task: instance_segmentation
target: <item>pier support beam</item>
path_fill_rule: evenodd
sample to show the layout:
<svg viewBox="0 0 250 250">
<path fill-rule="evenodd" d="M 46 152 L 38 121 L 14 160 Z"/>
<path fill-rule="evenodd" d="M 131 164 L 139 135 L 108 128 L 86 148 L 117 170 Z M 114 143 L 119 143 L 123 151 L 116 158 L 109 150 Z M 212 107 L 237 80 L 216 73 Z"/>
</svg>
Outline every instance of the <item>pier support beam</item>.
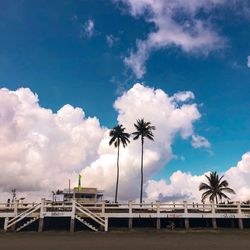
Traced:
<svg viewBox="0 0 250 250">
<path fill-rule="evenodd" d="M 190 228 L 189 219 L 190 218 L 186 218 L 184 219 L 185 229 L 189 229 Z"/>
<path fill-rule="evenodd" d="M 244 228 L 243 220 L 244 219 L 240 218 L 238 220 L 238 225 L 240 230 L 243 230 Z M 237 204 L 237 210 L 239 211 L 237 211 L 240 216 L 242 215 L 241 207 L 241 203 L 240 202 L 236 202 Z"/>
<path fill-rule="evenodd" d="M 188 216 L 188 206 L 187 201 L 183 201 L 184 211 L 184 216 Z M 185 229 L 189 229 L 190 225 L 189 224 L 189 218 L 184 218 L 184 223 Z"/>
<path fill-rule="evenodd" d="M 212 223 L 213 229 L 217 229 L 217 223 L 216 218 L 212 218 Z"/>
<path fill-rule="evenodd" d="M 70 233 L 74 233 L 75 229 L 75 222 L 76 206 L 75 202 L 76 203 L 75 199 L 73 199 L 72 202 L 72 210 L 71 214 L 70 227 Z"/>
<path fill-rule="evenodd" d="M 45 206 L 45 200 L 43 197 L 41 200 L 40 216 L 39 221 L 38 232 L 42 232 L 44 228 L 44 214 L 42 214 L 46 211 Z"/>
<path fill-rule="evenodd" d="M 133 216 L 132 209 L 132 202 L 131 199 L 128 203 L 129 211 L 128 226 L 128 229 L 131 230 L 132 230 L 133 226 L 133 221 L 132 214 Z"/>
<path fill-rule="evenodd" d="M 159 230 L 161 229 L 161 220 L 162 219 L 158 218 L 156 220 L 156 229 Z"/>
<path fill-rule="evenodd" d="M 39 221 L 38 232 L 42 232 L 44 227 L 44 218 L 43 217 L 39 219 Z"/>
<path fill-rule="evenodd" d="M 105 226 L 104 231 L 107 232 L 108 230 L 108 217 L 105 217 Z"/>
<path fill-rule="evenodd" d="M 7 216 L 4 220 L 4 231 L 6 232 L 7 231 L 7 227 L 9 219 Z"/>
<path fill-rule="evenodd" d="M 157 216 L 156 221 L 156 229 L 159 230 L 161 229 L 161 225 L 160 212 L 160 201 L 156 201 Z M 153 203 L 152 206 L 153 208 Z"/>
<path fill-rule="evenodd" d="M 131 230 L 132 230 L 133 226 L 133 218 L 128 218 L 128 229 Z"/>
<path fill-rule="evenodd" d="M 75 219 L 73 218 L 71 218 L 70 223 L 70 233 L 74 233 L 75 229 Z"/>
<path fill-rule="evenodd" d="M 238 225 L 240 230 L 243 230 L 244 229 L 243 220 L 244 219 L 240 218 L 238 220 Z"/>
<path fill-rule="evenodd" d="M 14 216 L 15 218 L 18 214 L 18 201 L 16 200 L 14 204 Z M 16 227 L 16 223 L 11 226 L 11 231 L 15 231 Z"/>
</svg>

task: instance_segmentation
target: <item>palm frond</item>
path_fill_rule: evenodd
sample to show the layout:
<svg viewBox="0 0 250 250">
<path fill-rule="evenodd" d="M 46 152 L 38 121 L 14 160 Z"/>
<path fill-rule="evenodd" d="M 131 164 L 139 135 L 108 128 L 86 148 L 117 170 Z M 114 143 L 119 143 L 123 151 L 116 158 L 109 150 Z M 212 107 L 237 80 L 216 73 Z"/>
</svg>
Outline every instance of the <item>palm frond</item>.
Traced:
<svg viewBox="0 0 250 250">
<path fill-rule="evenodd" d="M 201 201 L 204 202 L 208 196 L 212 194 L 211 190 L 209 190 L 207 191 L 202 194 L 202 198 Z"/>
<path fill-rule="evenodd" d="M 230 198 L 225 194 L 221 192 L 219 192 L 218 195 L 220 198 L 220 199 L 224 198 L 228 200 L 230 200 Z"/>
<path fill-rule="evenodd" d="M 200 183 L 199 188 L 200 192 L 202 190 L 211 190 L 211 186 L 207 185 L 209 184 L 204 183 Z"/>
<path fill-rule="evenodd" d="M 235 191 L 233 189 L 227 187 L 219 189 L 224 192 L 227 192 L 231 194 L 235 194 Z"/>
<path fill-rule="evenodd" d="M 116 137 L 112 137 L 109 142 L 110 147 L 114 142 L 116 139 Z"/>
<path fill-rule="evenodd" d="M 223 181 L 219 183 L 218 187 L 228 187 L 229 184 L 228 183 L 226 180 L 223 180 Z"/>
<path fill-rule="evenodd" d="M 136 130 L 136 131 L 132 133 L 134 136 L 134 138 L 132 139 L 136 140 L 140 137 L 145 138 L 143 137 L 150 139 L 150 140 L 154 140 L 154 136 L 152 130 L 155 130 L 155 126 L 153 126 L 152 127 L 151 122 L 145 122 L 143 118 L 142 119 L 138 119 L 134 126 Z"/>
<path fill-rule="evenodd" d="M 117 147 L 122 143 L 123 147 L 126 147 L 129 142 L 130 144 L 129 136 L 130 138 L 130 134 L 126 133 L 124 128 L 123 125 L 118 125 L 114 127 L 113 127 L 110 132 L 109 134 L 111 138 L 109 142 L 109 145 L 112 145 L 114 142 L 114 146 Z"/>
</svg>

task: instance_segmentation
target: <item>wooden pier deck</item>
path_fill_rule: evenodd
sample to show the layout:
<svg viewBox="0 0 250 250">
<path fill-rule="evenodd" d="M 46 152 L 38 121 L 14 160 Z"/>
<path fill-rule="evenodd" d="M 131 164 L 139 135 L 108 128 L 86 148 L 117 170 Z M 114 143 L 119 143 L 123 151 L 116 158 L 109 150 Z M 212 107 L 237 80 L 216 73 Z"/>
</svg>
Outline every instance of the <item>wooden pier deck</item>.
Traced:
<svg viewBox="0 0 250 250">
<path fill-rule="evenodd" d="M 79 203 L 74 200 L 66 202 L 53 202 L 43 199 L 38 203 L 20 203 L 16 202 L 11 204 L 5 203 L 0 203 L 0 219 L 4 220 L 3 227 L 4 231 L 13 230 L 20 231 L 37 221 L 38 221 L 38 231 L 42 232 L 44 228 L 44 219 L 49 218 L 67 218 L 70 220 L 69 227 L 71 232 L 74 232 L 76 220 L 90 230 L 96 231 L 100 230 L 104 231 L 108 231 L 110 222 L 114 220 L 126 220 L 128 229 L 133 229 L 133 221 L 142 222 L 147 219 L 154 220 L 156 229 L 160 229 L 164 223 L 164 227 L 174 228 L 173 221 L 180 221 L 185 229 L 189 229 L 191 220 L 199 220 L 202 225 L 205 220 L 207 226 L 211 225 L 212 228 L 216 229 L 219 221 L 234 220 L 234 224 L 240 229 L 244 229 L 244 224 L 250 224 L 250 205 L 242 204 L 239 202 L 232 204 L 218 204 L 208 203 L 204 204 L 183 202 L 181 203 L 164 203 L 156 202 L 139 204 L 131 202 L 126 203 L 112 204 L 103 202 L 97 203 Z"/>
</svg>

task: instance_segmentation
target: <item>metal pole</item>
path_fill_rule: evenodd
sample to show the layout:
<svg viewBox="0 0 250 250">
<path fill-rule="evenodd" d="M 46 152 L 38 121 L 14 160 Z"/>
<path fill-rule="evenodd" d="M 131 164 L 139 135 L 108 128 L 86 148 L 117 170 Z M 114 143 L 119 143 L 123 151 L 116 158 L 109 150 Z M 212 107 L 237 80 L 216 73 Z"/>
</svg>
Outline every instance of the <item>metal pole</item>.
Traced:
<svg viewBox="0 0 250 250">
<path fill-rule="evenodd" d="M 71 182 L 69 178 L 69 180 L 69 201 L 70 199 L 70 190 Z"/>
</svg>

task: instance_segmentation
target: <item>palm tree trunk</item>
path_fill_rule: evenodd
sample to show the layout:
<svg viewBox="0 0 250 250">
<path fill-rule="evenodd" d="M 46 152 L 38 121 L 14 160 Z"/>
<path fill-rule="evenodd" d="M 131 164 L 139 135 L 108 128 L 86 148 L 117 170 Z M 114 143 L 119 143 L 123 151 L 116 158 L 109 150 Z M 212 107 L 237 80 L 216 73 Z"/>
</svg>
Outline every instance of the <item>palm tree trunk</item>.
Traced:
<svg viewBox="0 0 250 250">
<path fill-rule="evenodd" d="M 218 199 L 216 194 L 215 196 L 216 200 L 216 204 L 218 204 Z"/>
<path fill-rule="evenodd" d="M 142 201 L 143 187 L 143 151 L 144 141 L 142 136 L 141 138 L 141 183 L 140 198 L 140 202 L 142 205 Z"/>
<path fill-rule="evenodd" d="M 118 146 L 117 159 L 117 177 L 116 184 L 115 199 L 115 203 L 117 203 L 118 188 L 119 178 L 119 144 L 118 142 Z"/>
</svg>

